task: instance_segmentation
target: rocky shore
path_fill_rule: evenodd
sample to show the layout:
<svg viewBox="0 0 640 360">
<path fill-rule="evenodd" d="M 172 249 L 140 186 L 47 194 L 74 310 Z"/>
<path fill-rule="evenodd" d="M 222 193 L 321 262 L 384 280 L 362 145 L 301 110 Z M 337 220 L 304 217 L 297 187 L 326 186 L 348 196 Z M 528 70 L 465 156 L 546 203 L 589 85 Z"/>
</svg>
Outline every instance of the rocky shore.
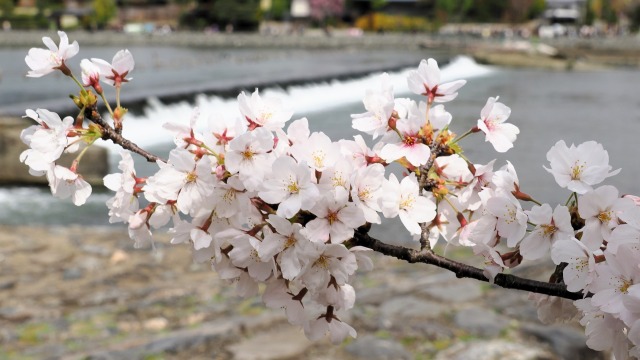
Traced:
<svg viewBox="0 0 640 360">
<path fill-rule="evenodd" d="M 49 228 L 0 226 L 0 359 L 348 359 L 436 359 L 441 360 L 538 359 L 605 359 L 605 355 L 586 349 L 583 332 L 575 323 L 542 326 L 537 319 L 536 310 L 525 292 L 509 291 L 473 280 L 457 279 L 449 272 L 430 266 L 412 265 L 390 258 L 374 256 L 374 271 L 359 274 L 353 283 L 357 294 L 356 307 L 350 313 L 348 319 L 358 331 L 358 338 L 333 347 L 327 341 L 309 342 L 299 329 L 288 325 L 282 312 L 265 309 L 257 298 L 244 300 L 235 297 L 233 286 L 222 281 L 205 265 L 193 265 L 188 247 L 169 245 L 165 236 L 156 238 L 156 249 L 134 249 L 124 230 L 119 228 L 101 228 L 57 227 Z M 551 266 L 540 268 L 536 265 L 519 269 L 519 275 L 538 278 L 548 276 Z M 471 262 L 468 253 L 461 251 L 447 255 Z"/>
</svg>

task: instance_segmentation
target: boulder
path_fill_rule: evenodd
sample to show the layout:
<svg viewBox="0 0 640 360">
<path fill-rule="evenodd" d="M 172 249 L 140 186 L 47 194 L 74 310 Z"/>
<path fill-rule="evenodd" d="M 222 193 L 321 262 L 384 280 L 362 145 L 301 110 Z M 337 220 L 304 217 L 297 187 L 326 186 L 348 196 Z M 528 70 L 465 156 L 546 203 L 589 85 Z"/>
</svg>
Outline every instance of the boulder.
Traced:
<svg viewBox="0 0 640 360">
<path fill-rule="evenodd" d="M 28 173 L 28 167 L 19 161 L 19 157 L 22 152 L 28 148 L 20 139 L 20 134 L 22 130 L 35 123 L 34 121 L 17 117 L 0 117 L 0 170 L 0 185 L 47 185 L 47 180 L 45 176 L 37 177 L 33 176 Z M 79 170 L 86 181 L 93 185 L 102 185 L 102 178 L 109 172 L 108 153 L 106 149 L 98 146 L 93 146 L 88 149 L 81 162 Z M 69 166 L 78 154 L 64 154 L 59 161 L 60 165 Z"/>
</svg>

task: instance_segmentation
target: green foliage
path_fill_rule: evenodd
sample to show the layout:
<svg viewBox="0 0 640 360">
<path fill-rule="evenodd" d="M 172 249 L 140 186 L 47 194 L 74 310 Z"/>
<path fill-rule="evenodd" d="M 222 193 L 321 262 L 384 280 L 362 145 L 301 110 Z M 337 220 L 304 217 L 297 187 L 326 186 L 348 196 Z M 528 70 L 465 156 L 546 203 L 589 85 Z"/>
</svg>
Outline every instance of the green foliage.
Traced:
<svg viewBox="0 0 640 360">
<path fill-rule="evenodd" d="M 457 22 L 468 21 L 491 22 L 500 21 L 503 17 L 509 6 L 509 2 L 504 0 L 435 0 L 433 7 L 435 11 L 436 16 L 440 22 Z"/>
<path fill-rule="evenodd" d="M 12 0 L 0 0 L 0 10 L 2 13 L 2 18 L 6 18 L 10 17 L 13 13 L 14 7 L 14 1 Z"/>
<path fill-rule="evenodd" d="M 382 8 L 386 5 L 388 1 L 386 0 L 372 0 L 371 3 L 371 7 L 373 10 L 377 10 Z"/>
<path fill-rule="evenodd" d="M 610 24 L 614 24 L 618 22 L 618 18 L 617 14 L 610 1 L 603 1 L 602 12 L 601 19 L 606 22 Z"/>
<path fill-rule="evenodd" d="M 435 6 L 438 13 L 445 13 L 448 19 L 454 19 L 457 21 L 473 7 L 474 0 L 436 0 Z"/>
<path fill-rule="evenodd" d="M 199 0 L 196 7 L 182 14 L 180 20 L 181 26 L 192 29 L 202 29 L 209 26 L 215 25 L 218 29 L 223 30 L 230 24 L 234 31 L 239 30 L 255 30 L 261 17 L 260 0 Z"/>
<path fill-rule="evenodd" d="M 218 0 L 213 4 L 212 11 L 213 13 L 220 24 L 256 23 L 258 21 L 259 7 L 259 0 Z"/>
<path fill-rule="evenodd" d="M 586 24 L 592 24 L 596 20 L 601 20 L 612 25 L 618 21 L 617 11 L 614 7 L 611 1 L 603 0 L 588 0 L 587 5 Z"/>
<path fill-rule="evenodd" d="M 593 24 L 594 20 L 595 20 L 596 16 L 594 9 L 593 0 L 588 0 L 587 2 L 587 6 L 585 19 L 585 23 L 590 25 Z"/>
<path fill-rule="evenodd" d="M 93 4 L 94 14 L 92 17 L 92 19 L 98 27 L 102 27 L 106 25 L 117 13 L 117 8 L 115 0 L 93 0 Z"/>
<path fill-rule="evenodd" d="M 14 15 L 5 19 L 11 22 L 12 29 L 23 29 L 30 30 L 41 29 L 45 29 L 49 27 L 51 22 L 44 16 L 20 15 Z"/>
<path fill-rule="evenodd" d="M 470 18 L 476 21 L 485 22 L 493 22 L 500 21 L 508 6 L 508 2 L 503 0 L 475 0 L 472 6 L 467 13 Z"/>
<path fill-rule="evenodd" d="M 640 28 L 640 3 L 639 3 L 631 10 L 630 15 L 631 27 L 633 31 L 638 31 Z"/>
<path fill-rule="evenodd" d="M 290 1 L 288 0 L 272 0 L 272 5 L 270 11 L 271 17 L 274 19 L 283 19 L 289 11 L 290 5 Z"/>
<path fill-rule="evenodd" d="M 546 5 L 545 0 L 534 0 L 530 6 L 529 5 L 528 13 L 527 15 L 529 19 L 533 19 L 539 17 L 544 11 L 546 7 Z"/>
</svg>

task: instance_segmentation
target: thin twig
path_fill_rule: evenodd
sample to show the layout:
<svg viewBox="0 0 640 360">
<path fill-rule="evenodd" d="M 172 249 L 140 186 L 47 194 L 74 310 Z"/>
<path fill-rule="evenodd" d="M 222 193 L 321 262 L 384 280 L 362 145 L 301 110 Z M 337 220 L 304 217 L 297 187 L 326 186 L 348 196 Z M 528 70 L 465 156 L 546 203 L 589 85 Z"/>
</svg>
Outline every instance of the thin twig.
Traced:
<svg viewBox="0 0 640 360">
<path fill-rule="evenodd" d="M 136 144 L 125 138 L 111 127 L 102 117 L 98 111 L 95 105 L 93 107 L 85 110 L 85 115 L 87 119 L 101 126 L 103 135 L 101 139 L 110 140 L 116 144 L 120 145 L 123 148 L 138 154 L 150 162 L 155 162 L 159 160 L 164 161 L 163 159 L 141 148 Z"/>
<path fill-rule="evenodd" d="M 418 251 L 398 246 L 386 244 L 358 230 L 353 239 L 353 244 L 366 247 L 384 255 L 391 256 L 412 263 L 422 263 L 429 264 L 452 271 L 459 278 L 472 278 L 482 281 L 489 282 L 489 279 L 483 274 L 483 270 L 478 268 L 443 257 L 431 252 Z M 538 281 L 523 278 L 508 274 L 497 274 L 494 280 L 494 284 L 509 289 L 514 289 L 549 295 L 574 300 L 581 299 L 585 297 L 583 293 L 569 292 L 564 284 L 557 284 Z"/>
</svg>

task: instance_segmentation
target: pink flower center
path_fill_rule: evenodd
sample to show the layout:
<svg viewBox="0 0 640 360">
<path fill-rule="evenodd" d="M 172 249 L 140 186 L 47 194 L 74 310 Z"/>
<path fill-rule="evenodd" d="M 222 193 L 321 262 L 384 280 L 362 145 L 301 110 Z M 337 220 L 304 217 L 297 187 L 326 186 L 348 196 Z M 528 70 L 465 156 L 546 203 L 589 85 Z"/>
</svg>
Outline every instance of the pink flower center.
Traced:
<svg viewBox="0 0 640 360">
<path fill-rule="evenodd" d="M 484 122 L 486 126 L 489 131 L 493 131 L 496 127 L 496 122 L 492 120 L 487 118 L 488 119 L 484 119 Z"/>
<path fill-rule="evenodd" d="M 405 135 L 403 141 L 403 142 L 405 145 L 406 146 L 411 147 L 418 143 L 420 143 L 419 142 L 418 138 L 414 135 Z"/>
<path fill-rule="evenodd" d="M 329 224 L 333 224 L 334 222 L 338 221 L 338 216 L 337 212 L 329 212 L 327 216 L 327 220 L 329 221 Z"/>
</svg>

